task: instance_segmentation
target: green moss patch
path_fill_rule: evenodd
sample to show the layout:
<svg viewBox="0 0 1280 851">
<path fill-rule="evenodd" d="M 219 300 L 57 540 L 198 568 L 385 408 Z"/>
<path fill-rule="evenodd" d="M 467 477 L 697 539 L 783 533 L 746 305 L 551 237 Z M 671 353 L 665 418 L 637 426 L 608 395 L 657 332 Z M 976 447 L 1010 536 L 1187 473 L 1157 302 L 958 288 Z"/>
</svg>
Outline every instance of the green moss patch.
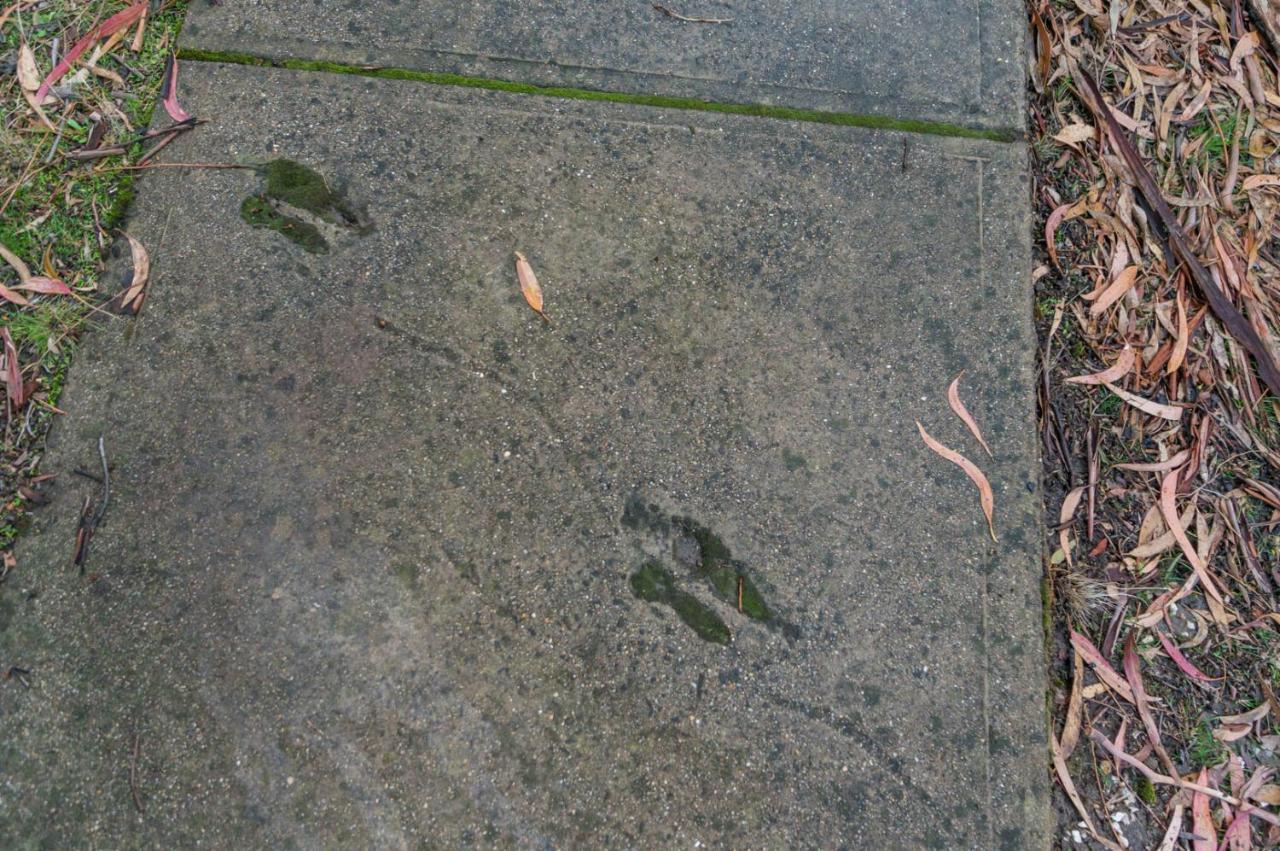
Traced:
<svg viewBox="0 0 1280 851">
<path fill-rule="evenodd" d="M 328 253 L 328 242 L 315 222 L 336 227 L 356 227 L 359 219 L 338 193 L 334 192 L 322 175 L 301 163 L 286 159 L 275 159 L 256 168 L 265 179 L 265 186 L 262 191 L 245 199 L 241 208 L 241 216 L 250 226 L 276 230 L 310 253 Z M 313 218 L 310 223 L 304 217 Z"/>
<path fill-rule="evenodd" d="M 656 562 L 651 561 L 645 563 L 631 578 L 630 583 L 635 596 L 648 602 L 664 604 L 672 608 L 680 619 L 704 641 L 721 644 L 728 644 L 732 638 L 729 628 L 717 614 L 690 594 L 679 589 L 672 573 Z"/>
<path fill-rule="evenodd" d="M 356 218 L 339 195 L 333 192 L 323 177 L 317 172 L 299 163 L 286 159 L 275 159 L 261 166 L 261 172 L 266 178 L 265 196 L 317 216 L 325 222 L 350 224 Z"/>
<path fill-rule="evenodd" d="M 312 213 L 331 222 L 334 205 L 334 196 L 322 176 L 308 167 L 287 159 L 275 159 L 262 167 L 267 180 L 266 195 Z"/>
<path fill-rule="evenodd" d="M 769 621 L 774 617 L 758 588 L 746 574 L 744 565 L 733 558 L 729 549 L 722 539 L 706 527 L 687 517 L 679 517 L 672 521 L 673 528 L 697 541 L 701 553 L 695 572 L 707 581 L 721 598 L 754 620 Z"/>
<path fill-rule="evenodd" d="M 310 253 L 317 254 L 328 253 L 328 243 L 316 227 L 299 219 L 280 213 L 265 194 L 251 196 L 245 199 L 241 206 L 241 218 L 253 227 L 275 230 Z"/>
</svg>

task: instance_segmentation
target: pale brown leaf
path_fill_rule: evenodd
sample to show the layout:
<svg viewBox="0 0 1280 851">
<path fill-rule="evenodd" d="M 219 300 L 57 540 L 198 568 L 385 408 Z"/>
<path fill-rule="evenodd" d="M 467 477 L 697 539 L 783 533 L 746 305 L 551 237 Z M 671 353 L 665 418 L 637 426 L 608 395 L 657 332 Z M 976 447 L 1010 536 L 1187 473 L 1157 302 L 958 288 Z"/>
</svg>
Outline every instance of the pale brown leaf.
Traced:
<svg viewBox="0 0 1280 851">
<path fill-rule="evenodd" d="M 940 456 L 960 467 L 979 489 L 981 506 L 988 524 L 990 535 L 993 541 L 997 540 L 994 530 L 993 521 L 994 495 L 989 482 L 984 474 L 966 457 L 936 441 L 917 419 L 916 423 L 921 436 L 927 447 Z"/>
<path fill-rule="evenodd" d="M 1177 406 L 1161 404 L 1136 395 L 1122 389 L 1110 382 L 1104 382 L 1105 386 L 1113 393 L 1127 403 L 1148 414 L 1170 420 L 1177 421 L 1181 419 L 1183 411 Z"/>
<path fill-rule="evenodd" d="M 1142 472 L 1163 472 L 1183 465 L 1190 456 L 1190 450 L 1184 449 L 1164 461 L 1158 462 L 1134 463 L 1120 463 L 1113 466 L 1119 469 Z"/>
<path fill-rule="evenodd" d="M 1171 375 L 1179 369 L 1184 361 L 1188 346 L 1188 339 L 1189 335 L 1185 305 L 1182 295 L 1179 293 L 1176 298 L 1177 322 L 1177 337 L 1169 360 L 1166 366 L 1166 374 Z"/>
<path fill-rule="evenodd" d="M 1095 385 L 1118 381 L 1130 372 L 1135 362 L 1135 352 L 1127 345 L 1122 351 L 1116 362 L 1106 369 L 1096 373 L 1067 378 L 1065 382 L 1086 385 Z"/>
<path fill-rule="evenodd" d="M 1087 300 L 1096 299 L 1090 309 L 1089 314 L 1095 317 L 1100 315 L 1133 287 L 1140 270 L 1138 266 L 1128 266 L 1121 271 L 1114 280 L 1099 292 L 1088 293 L 1081 297 Z"/>
<path fill-rule="evenodd" d="M 15 271 L 18 275 L 20 280 L 24 282 L 31 277 L 30 269 L 24 261 L 11 251 L 2 243 L 0 243 L 0 258 L 3 258 Z"/>
<path fill-rule="evenodd" d="M 146 296 L 146 288 L 150 274 L 150 262 L 148 250 L 134 237 L 126 233 L 125 235 L 130 244 L 133 267 L 132 279 L 124 291 L 117 296 L 115 300 L 118 312 L 124 315 L 138 315 Z"/>
<path fill-rule="evenodd" d="M 1280 806 L 1280 785 L 1270 784 L 1264 784 L 1257 789 L 1253 794 L 1248 797 L 1261 803 L 1275 806 Z"/>
<path fill-rule="evenodd" d="M 20 46 L 17 64 L 17 74 L 20 85 L 24 91 L 33 93 L 39 88 L 41 79 L 34 53 L 29 44 L 24 43 Z"/>
<path fill-rule="evenodd" d="M 1068 566 L 1073 566 L 1072 549 L 1070 542 L 1070 531 L 1069 524 L 1072 520 L 1086 490 L 1085 486 L 1081 485 L 1069 491 L 1063 501 L 1060 512 L 1059 525 L 1059 541 Z"/>
<path fill-rule="evenodd" d="M 1174 808 L 1166 831 L 1156 851 L 1176 851 L 1178 841 L 1181 836 L 1184 818 L 1185 807 L 1179 803 Z"/>
<path fill-rule="evenodd" d="M 25 297 L 6 286 L 0 283 L 0 298 L 7 302 L 21 306 L 29 303 Z"/>
<path fill-rule="evenodd" d="M 1177 512 L 1176 497 L 1179 470 L 1174 470 L 1167 473 L 1162 480 L 1159 505 L 1163 517 L 1167 526 L 1208 593 L 1220 603 L 1226 602 L 1207 570 L 1206 566 L 1187 536 Z"/>
<path fill-rule="evenodd" d="M 1083 705 L 1083 683 L 1084 661 L 1082 655 L 1073 646 L 1073 672 L 1071 692 L 1066 710 L 1064 724 L 1060 741 L 1064 760 L 1070 757 L 1078 743 L 1082 725 Z"/>
<path fill-rule="evenodd" d="M 1098 132 L 1094 126 L 1084 123 L 1074 123 L 1066 126 L 1052 137 L 1057 141 L 1067 145 L 1076 145 L 1095 137 Z"/>
<path fill-rule="evenodd" d="M 1086 828 L 1092 837 L 1111 851 L 1119 851 L 1120 847 L 1100 835 L 1097 831 L 1086 807 L 1077 790 L 1071 777 L 1059 741 L 1051 734 L 1051 754 L 1055 773 L 1066 794 L 1079 814 Z"/>
</svg>

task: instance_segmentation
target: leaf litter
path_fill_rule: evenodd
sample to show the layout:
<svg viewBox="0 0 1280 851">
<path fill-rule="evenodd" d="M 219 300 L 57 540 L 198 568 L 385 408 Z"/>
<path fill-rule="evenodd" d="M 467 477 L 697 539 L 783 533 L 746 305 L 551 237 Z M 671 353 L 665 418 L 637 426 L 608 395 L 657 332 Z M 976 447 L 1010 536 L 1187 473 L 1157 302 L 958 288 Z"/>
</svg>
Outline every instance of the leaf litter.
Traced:
<svg viewBox="0 0 1280 851">
<path fill-rule="evenodd" d="M 1280 688 L 1280 379 L 1280 85 L 1273 42 L 1252 13 L 1270 0 L 1030 0 L 1031 68 L 1030 136 L 1042 258 L 1036 281 L 1036 315 L 1041 334 L 1039 397 L 1045 480 L 1053 708 L 1063 740 L 1054 740 L 1053 773 L 1058 782 L 1059 844 L 1063 848 L 1238 849 L 1280 846 L 1280 789 L 1267 782 L 1280 762 L 1274 695 Z"/>
</svg>

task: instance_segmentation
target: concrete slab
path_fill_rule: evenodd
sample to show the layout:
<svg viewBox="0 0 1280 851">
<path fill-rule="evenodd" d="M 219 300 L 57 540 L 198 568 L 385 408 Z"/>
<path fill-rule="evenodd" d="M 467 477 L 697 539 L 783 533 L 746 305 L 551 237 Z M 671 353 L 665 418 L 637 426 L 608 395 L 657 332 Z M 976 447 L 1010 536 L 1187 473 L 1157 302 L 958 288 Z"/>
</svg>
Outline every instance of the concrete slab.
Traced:
<svg viewBox="0 0 1280 851">
<path fill-rule="evenodd" d="M 171 147 L 173 160 L 292 160 L 323 175 L 334 192 L 332 222 L 311 219 L 324 247 L 242 219 L 267 189 L 267 175 L 235 170 L 148 173 L 128 229 L 152 249 L 155 273 L 141 318 L 92 333 L 79 356 L 44 468 L 61 474 L 0 593 L 0 660 L 32 669 L 31 689 L 0 685 L 0 817 L 4 834 L 36 845 L 124 847 L 694 847 L 1035 848 L 1048 846 L 1025 161 L 1021 147 L 317 74 L 191 63 L 182 69 L 185 105 L 213 121 Z M 942 393 L 964 368 L 966 401 L 991 440 L 1000 545 L 990 543 L 969 481 L 922 446 L 912 420 L 979 460 Z M 113 463 L 111 502 L 81 578 L 69 564 L 82 500 L 98 487 L 69 471 L 96 466 L 99 434 Z M 544 286 L 549 325 L 523 303 L 511 264 L 515 249 L 528 256 Z"/>
<path fill-rule="evenodd" d="M 726 24 L 689 23 L 665 14 L 647 0 L 597 0 L 587 3 L 552 0 L 492 0 L 462 3 L 445 0 L 360 0 L 342 5 L 305 0 L 275 0 L 269 3 L 193 3 L 181 42 L 188 48 L 247 53 L 275 59 L 306 59 L 482 76 L 522 82 L 743 103 L 758 103 L 944 122 L 988 129 L 1021 129 L 1024 125 L 1025 10 L 1020 0 L 931 0 L 906 4 L 898 0 L 777 0 L 765 3 L 726 3 L 719 0 L 673 0 L 664 7 L 688 17 L 732 20 Z"/>
</svg>

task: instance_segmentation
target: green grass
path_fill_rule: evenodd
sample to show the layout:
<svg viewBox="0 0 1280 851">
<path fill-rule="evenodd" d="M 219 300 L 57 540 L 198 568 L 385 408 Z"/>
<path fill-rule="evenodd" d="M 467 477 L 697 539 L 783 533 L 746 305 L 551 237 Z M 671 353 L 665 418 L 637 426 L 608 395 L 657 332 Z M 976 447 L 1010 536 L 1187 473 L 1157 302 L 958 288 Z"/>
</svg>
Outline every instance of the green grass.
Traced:
<svg viewBox="0 0 1280 851">
<path fill-rule="evenodd" d="M 1120 409 L 1122 401 L 1119 397 L 1109 391 L 1103 391 L 1102 397 L 1095 408 L 1094 412 L 1095 416 L 1110 416 L 1116 414 Z"/>
<path fill-rule="evenodd" d="M 872 129 L 894 130 L 931 135 L 1008 142 L 1017 140 L 1021 135 L 1013 129 L 983 129 L 949 123 L 897 118 L 881 115 L 802 109 L 769 105 L 713 102 L 692 98 L 605 91 L 558 86 L 542 86 L 505 80 L 399 68 L 371 68 L 334 62 L 296 59 L 272 59 L 245 53 L 184 48 L 179 54 L 182 59 L 378 78 L 482 89 L 577 100 L 598 101 L 771 118 Z"/>
<path fill-rule="evenodd" d="M 1193 732 L 1187 747 L 1188 756 L 1197 767 L 1208 767 L 1220 764 L 1226 759 L 1227 753 L 1225 746 L 1219 741 L 1213 737 L 1211 724 L 1203 718 Z"/>
<path fill-rule="evenodd" d="M 33 274 L 50 274 L 79 291 L 80 297 L 34 296 L 26 306 L 0 305 L 0 323 L 11 332 L 26 379 L 35 379 L 37 401 L 7 424 L 2 451 L 10 464 L 20 457 L 39 459 L 39 445 L 52 422 L 79 332 L 95 304 L 118 289 L 120 282 L 103 280 L 107 251 L 116 239 L 132 198 L 133 176 L 117 166 L 141 154 L 143 144 L 135 144 L 124 156 L 95 161 L 74 161 L 63 155 L 85 144 L 91 129 L 90 113 L 99 113 L 108 126 L 101 142 L 107 147 L 148 127 L 165 64 L 185 13 L 185 0 L 151 12 L 140 52 L 129 51 L 133 31 L 98 65 L 125 76 L 124 90 L 92 74 L 76 88 L 72 101 L 46 106 L 46 113 L 62 133 L 56 134 L 34 120 L 13 76 L 0 81 L 6 121 L 0 136 L 0 242 L 28 264 Z M 62 51 L 93 25 L 125 7 L 125 0 L 50 0 L 37 8 L 13 12 L 0 35 L 0 55 L 16 55 L 22 42 L 32 46 L 41 76 L 50 72 L 52 39 L 59 38 Z M 0 549 L 9 546 L 24 526 L 25 501 L 16 491 L 36 471 L 33 462 L 25 461 L 19 474 L 0 476 Z M 0 283 L 17 284 L 17 273 L 0 260 Z M 74 77 L 88 55 L 60 83 Z"/>
</svg>

